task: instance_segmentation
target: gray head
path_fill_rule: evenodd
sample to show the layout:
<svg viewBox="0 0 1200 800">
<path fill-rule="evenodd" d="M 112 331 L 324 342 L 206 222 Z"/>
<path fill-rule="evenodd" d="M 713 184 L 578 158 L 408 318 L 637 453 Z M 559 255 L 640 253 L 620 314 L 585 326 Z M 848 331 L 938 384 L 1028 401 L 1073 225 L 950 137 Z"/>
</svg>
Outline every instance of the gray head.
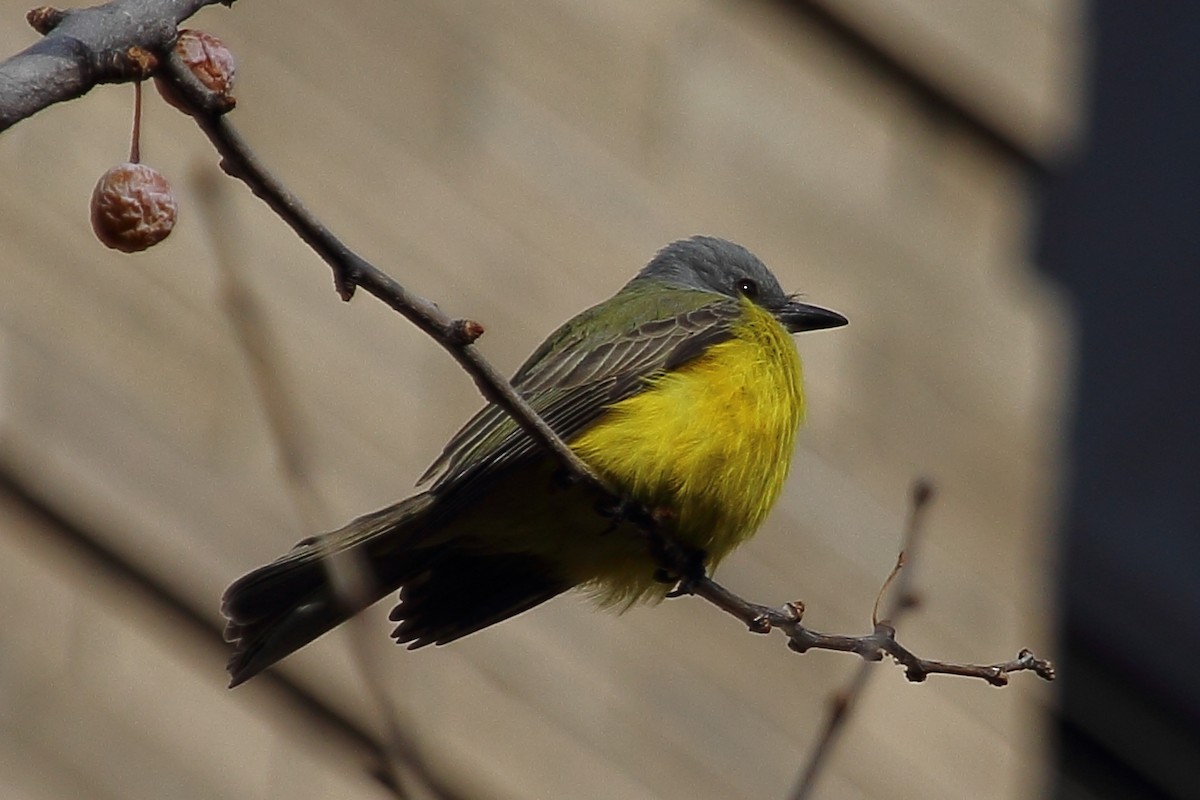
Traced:
<svg viewBox="0 0 1200 800">
<path fill-rule="evenodd" d="M 684 289 L 709 291 L 732 298 L 744 297 L 770 312 L 791 332 L 796 332 L 846 325 L 846 318 L 832 311 L 798 302 L 793 295 L 785 294 L 775 276 L 753 253 L 738 244 L 715 237 L 696 236 L 666 245 L 633 280 L 651 280 Z"/>
</svg>

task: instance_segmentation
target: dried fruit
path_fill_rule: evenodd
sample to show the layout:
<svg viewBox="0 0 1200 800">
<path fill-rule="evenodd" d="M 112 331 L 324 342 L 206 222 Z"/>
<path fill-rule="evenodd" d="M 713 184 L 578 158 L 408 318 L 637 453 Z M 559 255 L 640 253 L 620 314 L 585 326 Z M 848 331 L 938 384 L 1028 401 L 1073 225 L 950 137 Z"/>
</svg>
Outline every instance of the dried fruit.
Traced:
<svg viewBox="0 0 1200 800">
<path fill-rule="evenodd" d="M 234 103 L 232 92 L 235 74 L 235 62 L 231 51 L 216 37 L 206 32 L 193 29 L 183 29 L 179 31 L 173 51 L 189 68 L 196 78 L 231 109 Z M 161 95 L 168 103 L 187 113 L 187 105 L 182 102 L 174 88 L 168 81 L 156 77 L 155 82 Z"/>
<path fill-rule="evenodd" d="M 124 163 L 109 169 L 98 181 L 91 198 L 91 220 L 93 229 L 101 242 L 108 247 L 128 253 L 142 251 L 160 242 L 171 233 L 177 217 L 177 205 L 169 183 L 161 173 L 147 165 L 136 163 Z"/>
</svg>

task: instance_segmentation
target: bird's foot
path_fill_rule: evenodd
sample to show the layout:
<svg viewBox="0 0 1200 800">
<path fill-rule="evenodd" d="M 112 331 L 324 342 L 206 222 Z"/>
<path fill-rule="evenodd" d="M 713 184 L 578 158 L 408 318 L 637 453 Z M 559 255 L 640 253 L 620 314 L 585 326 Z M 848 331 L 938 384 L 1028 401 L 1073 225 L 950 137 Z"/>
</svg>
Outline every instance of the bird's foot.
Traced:
<svg viewBox="0 0 1200 800">
<path fill-rule="evenodd" d="M 661 582 L 674 584 L 674 588 L 667 593 L 666 597 L 671 598 L 693 594 L 696 584 L 707 577 L 707 554 L 703 549 L 689 547 L 670 540 L 662 549 L 664 553 L 660 561 L 669 561 L 672 565 L 671 570 L 661 566 L 655 573 L 655 579 Z"/>
</svg>

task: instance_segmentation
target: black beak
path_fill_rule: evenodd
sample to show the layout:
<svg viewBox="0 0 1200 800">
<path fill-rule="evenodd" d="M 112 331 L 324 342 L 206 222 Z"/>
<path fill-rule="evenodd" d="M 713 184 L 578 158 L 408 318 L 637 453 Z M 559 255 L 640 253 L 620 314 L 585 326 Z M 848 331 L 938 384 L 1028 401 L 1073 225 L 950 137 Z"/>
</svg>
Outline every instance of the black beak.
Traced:
<svg viewBox="0 0 1200 800">
<path fill-rule="evenodd" d="M 774 312 L 777 319 L 790 333 L 797 333 L 839 327 L 849 324 L 847 318 L 834 311 L 790 299 L 782 308 Z"/>
</svg>

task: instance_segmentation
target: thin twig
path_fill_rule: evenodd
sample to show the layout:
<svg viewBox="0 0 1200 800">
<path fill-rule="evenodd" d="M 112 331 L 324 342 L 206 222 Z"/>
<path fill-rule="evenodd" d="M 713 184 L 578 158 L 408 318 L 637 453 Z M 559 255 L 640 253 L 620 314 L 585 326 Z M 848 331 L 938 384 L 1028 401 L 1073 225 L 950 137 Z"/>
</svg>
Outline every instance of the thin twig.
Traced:
<svg viewBox="0 0 1200 800">
<path fill-rule="evenodd" d="M 792 602 L 777 609 L 748 602 L 703 574 L 697 574 L 695 555 L 663 532 L 654 512 L 628 500 L 586 465 L 554 432 L 472 344 L 483 328 L 471 320 L 456 320 L 443 313 L 434 303 L 409 291 L 347 247 L 322 224 L 261 163 L 223 115 L 214 112 L 205 92 L 173 55 L 166 59 L 166 72 L 191 107 L 193 117 L 222 157 L 221 168 L 244 183 L 288 224 L 333 269 L 335 285 L 342 298 L 348 300 L 360 286 L 399 312 L 446 349 L 472 377 L 483 396 L 505 410 L 536 442 L 553 454 L 576 479 L 599 490 L 645 534 L 650 552 L 663 571 L 681 580 L 675 594 L 696 594 L 744 622 L 752 631 L 764 633 L 778 627 L 788 638 L 788 646 L 798 653 L 821 649 L 856 653 L 870 662 L 889 656 L 902 665 L 910 681 L 922 681 L 931 674 L 953 674 L 980 678 L 1002 686 L 1011 672 L 1031 670 L 1050 680 L 1052 667 L 1026 651 L 1012 661 L 986 666 L 953 663 L 920 658 L 896 641 L 893 627 L 881 620 L 869 635 L 843 636 L 819 633 L 801 625 L 803 605 Z"/>
<path fill-rule="evenodd" d="M 219 295 L 249 368 L 278 453 L 285 482 L 302 531 L 314 530 L 327 515 L 326 505 L 313 478 L 302 421 L 290 398 L 283 362 L 271 328 L 250 286 L 242 279 L 230 246 L 237 238 L 233 215 L 222 213 L 219 183 L 208 169 L 196 176 L 197 192 L 221 278 Z M 354 614 L 348 622 L 352 660 L 384 727 L 385 764 L 391 786 L 406 800 L 443 800 L 453 795 L 442 791 L 413 738 L 409 736 L 370 653 L 370 629 L 364 616 Z M 355 612 L 370 604 L 372 576 L 364 558 L 350 551 L 336 553 L 331 550 L 321 559 L 337 603 Z"/>
<path fill-rule="evenodd" d="M 879 609 L 889 587 L 895 582 L 895 590 L 891 595 L 883 618 L 894 626 L 902 614 L 916 605 L 913 593 L 913 566 L 919 541 L 922 537 L 924 513 L 933 496 L 933 486 L 925 480 L 919 480 L 912 490 L 909 514 L 900 550 L 894 567 L 885 580 L 877 596 L 872 614 L 873 625 L 877 628 L 880 624 Z M 814 790 L 817 779 L 839 739 L 849 715 L 856 706 L 875 670 L 871 661 L 864 660 L 858 666 L 849 682 L 831 698 L 825 724 L 811 751 L 798 780 L 791 800 L 807 800 Z"/>
</svg>

